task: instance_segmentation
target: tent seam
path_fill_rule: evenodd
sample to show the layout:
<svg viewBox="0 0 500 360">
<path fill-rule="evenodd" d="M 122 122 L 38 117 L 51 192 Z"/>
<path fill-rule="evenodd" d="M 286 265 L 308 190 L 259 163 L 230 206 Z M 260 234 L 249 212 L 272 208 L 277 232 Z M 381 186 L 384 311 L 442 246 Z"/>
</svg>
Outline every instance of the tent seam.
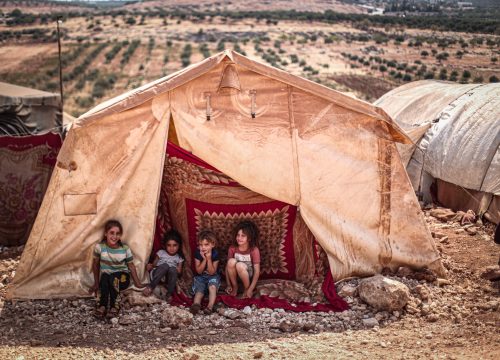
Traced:
<svg viewBox="0 0 500 360">
<path fill-rule="evenodd" d="M 288 101 L 288 108 L 289 118 L 291 130 L 291 137 L 293 157 L 294 179 L 295 189 L 297 197 L 296 206 L 299 206 L 301 201 L 301 196 L 300 175 L 299 164 L 297 140 L 297 130 L 293 113 L 292 90 L 292 86 L 287 83 Z"/>
</svg>

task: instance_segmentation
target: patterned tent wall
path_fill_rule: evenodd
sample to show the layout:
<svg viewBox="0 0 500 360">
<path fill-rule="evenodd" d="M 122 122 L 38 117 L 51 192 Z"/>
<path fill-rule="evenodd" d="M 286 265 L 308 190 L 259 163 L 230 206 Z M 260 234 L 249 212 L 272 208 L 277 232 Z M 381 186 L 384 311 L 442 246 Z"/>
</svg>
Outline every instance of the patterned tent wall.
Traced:
<svg viewBox="0 0 500 360">
<path fill-rule="evenodd" d="M 0 82 L 0 245 L 21 245 L 26 242 L 45 193 L 62 142 L 60 134 L 61 130 L 60 95 Z"/>
</svg>

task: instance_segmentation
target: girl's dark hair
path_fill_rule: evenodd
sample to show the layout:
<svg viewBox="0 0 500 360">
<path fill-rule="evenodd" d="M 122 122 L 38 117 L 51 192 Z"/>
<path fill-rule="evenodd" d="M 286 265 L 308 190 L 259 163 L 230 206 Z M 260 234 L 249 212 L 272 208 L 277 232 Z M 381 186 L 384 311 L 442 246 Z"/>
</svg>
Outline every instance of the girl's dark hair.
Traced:
<svg viewBox="0 0 500 360">
<path fill-rule="evenodd" d="M 122 225 L 119 221 L 114 219 L 111 219 L 107 221 L 104 226 L 104 233 L 103 238 L 101 242 L 106 242 L 106 235 L 105 235 L 110 229 L 114 227 L 118 227 L 120 231 L 121 234 L 123 234 L 123 229 Z M 123 246 L 121 240 L 117 243 L 121 246 Z"/>
<path fill-rule="evenodd" d="M 244 234 L 248 236 L 250 249 L 258 246 L 259 231 L 257 227 L 254 222 L 247 220 L 238 223 L 233 230 L 233 245 L 238 246 L 236 239 L 237 233 L 238 235 L 239 230 L 242 230 Z"/>
<path fill-rule="evenodd" d="M 185 259 L 182 249 L 182 238 L 179 232 L 174 229 L 172 229 L 167 232 L 164 235 L 161 242 L 162 247 L 163 249 L 169 240 L 173 240 L 178 244 L 179 248 L 178 252 L 179 256 L 183 259 Z"/>
</svg>

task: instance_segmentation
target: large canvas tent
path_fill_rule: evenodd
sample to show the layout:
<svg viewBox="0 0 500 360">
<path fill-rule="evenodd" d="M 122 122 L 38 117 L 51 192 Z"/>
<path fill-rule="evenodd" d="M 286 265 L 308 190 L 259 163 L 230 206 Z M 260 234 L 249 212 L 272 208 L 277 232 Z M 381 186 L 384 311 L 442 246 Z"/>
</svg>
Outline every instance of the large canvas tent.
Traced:
<svg viewBox="0 0 500 360">
<path fill-rule="evenodd" d="M 420 193 L 425 201 L 431 201 L 433 196 L 442 204 L 455 210 L 474 210 L 477 214 L 484 215 L 491 221 L 499 223 L 500 217 L 500 84 L 457 84 L 441 81 L 425 80 L 404 85 L 385 94 L 375 104 L 383 108 L 412 138 L 414 145 L 400 145 L 403 161 L 415 190 Z M 431 186 L 434 182 L 435 193 L 431 195 Z"/>
<path fill-rule="evenodd" d="M 20 245 L 25 243 L 28 237 L 48 184 L 56 159 L 57 154 L 62 142 L 61 106 L 60 95 L 6 83 L 0 81 L 0 245 Z"/>
<path fill-rule="evenodd" d="M 254 61 L 232 51 L 225 51 L 180 71 L 105 102 L 82 116 L 70 131 L 58 157 L 58 164 L 7 296 L 16 299 L 85 296 L 92 280 L 90 269 L 93 246 L 102 239 L 103 223 L 111 217 L 123 222 L 126 242 L 130 245 L 141 277 L 152 248 L 154 235 L 161 218 L 167 218 L 181 230 L 185 238 L 193 239 L 206 214 L 211 216 L 209 224 L 216 226 L 219 220 L 262 214 L 272 216 L 262 252 L 277 243 L 281 255 L 271 259 L 292 280 L 299 277 L 299 265 L 291 271 L 284 263 L 301 260 L 316 242 L 324 254 L 334 279 L 377 273 L 386 267 L 394 269 L 401 265 L 417 268 L 428 267 L 442 272 L 438 254 L 395 146 L 395 142 L 410 142 L 399 127 L 380 109 L 322 86 Z M 219 192 L 220 184 L 232 186 L 234 182 L 242 186 L 233 188 L 230 201 L 240 201 L 225 213 L 205 208 L 207 196 L 213 195 L 210 206 L 227 200 L 227 195 Z M 280 223 L 271 215 L 287 211 L 285 225 L 294 216 L 294 221 L 286 227 L 293 234 L 291 246 L 284 245 L 286 235 L 273 237 L 273 229 Z M 192 187 L 192 176 L 176 168 L 175 164 L 186 163 L 188 158 L 198 182 L 210 187 L 196 193 L 199 198 L 193 199 L 184 193 Z M 160 203 L 166 188 L 169 209 L 163 209 Z M 251 210 L 256 203 L 267 205 L 267 210 Z M 193 243 L 183 244 L 188 260 Z M 280 269 L 267 272 L 271 279 Z M 295 208 L 293 215 L 284 205 Z"/>
</svg>

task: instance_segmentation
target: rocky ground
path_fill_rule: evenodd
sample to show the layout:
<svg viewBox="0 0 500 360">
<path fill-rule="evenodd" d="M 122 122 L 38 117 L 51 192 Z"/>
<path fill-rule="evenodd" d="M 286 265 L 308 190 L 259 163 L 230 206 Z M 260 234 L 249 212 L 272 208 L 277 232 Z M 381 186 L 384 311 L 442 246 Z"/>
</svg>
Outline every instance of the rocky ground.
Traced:
<svg viewBox="0 0 500 360">
<path fill-rule="evenodd" d="M 349 302 L 351 309 L 341 313 L 294 313 L 281 310 L 246 308 L 242 311 L 221 308 L 216 314 L 191 316 L 187 311 L 172 307 L 163 302 L 144 306 L 128 306 L 118 318 L 102 321 L 91 317 L 96 302 L 92 299 L 78 299 L 18 302 L 14 303 L 5 300 L 5 288 L 13 277 L 22 248 L 0 248 L 0 359 L 7 359 L 109 359 L 143 358 L 186 359 L 365 358 L 412 359 L 422 358 L 471 359 L 500 357 L 500 298 L 497 284 L 481 278 L 485 267 L 497 265 L 499 252 L 492 239 L 493 227 L 489 224 L 462 225 L 456 222 L 442 222 L 426 214 L 426 218 L 435 238 L 449 274 L 448 279 L 436 279 L 433 274 L 412 272 L 403 268 L 396 274 L 385 274 L 385 281 L 396 280 L 407 293 L 403 294 L 405 306 L 399 310 L 377 310 L 378 304 L 370 304 L 360 279 L 350 279 L 337 284 L 338 291 Z"/>
</svg>

